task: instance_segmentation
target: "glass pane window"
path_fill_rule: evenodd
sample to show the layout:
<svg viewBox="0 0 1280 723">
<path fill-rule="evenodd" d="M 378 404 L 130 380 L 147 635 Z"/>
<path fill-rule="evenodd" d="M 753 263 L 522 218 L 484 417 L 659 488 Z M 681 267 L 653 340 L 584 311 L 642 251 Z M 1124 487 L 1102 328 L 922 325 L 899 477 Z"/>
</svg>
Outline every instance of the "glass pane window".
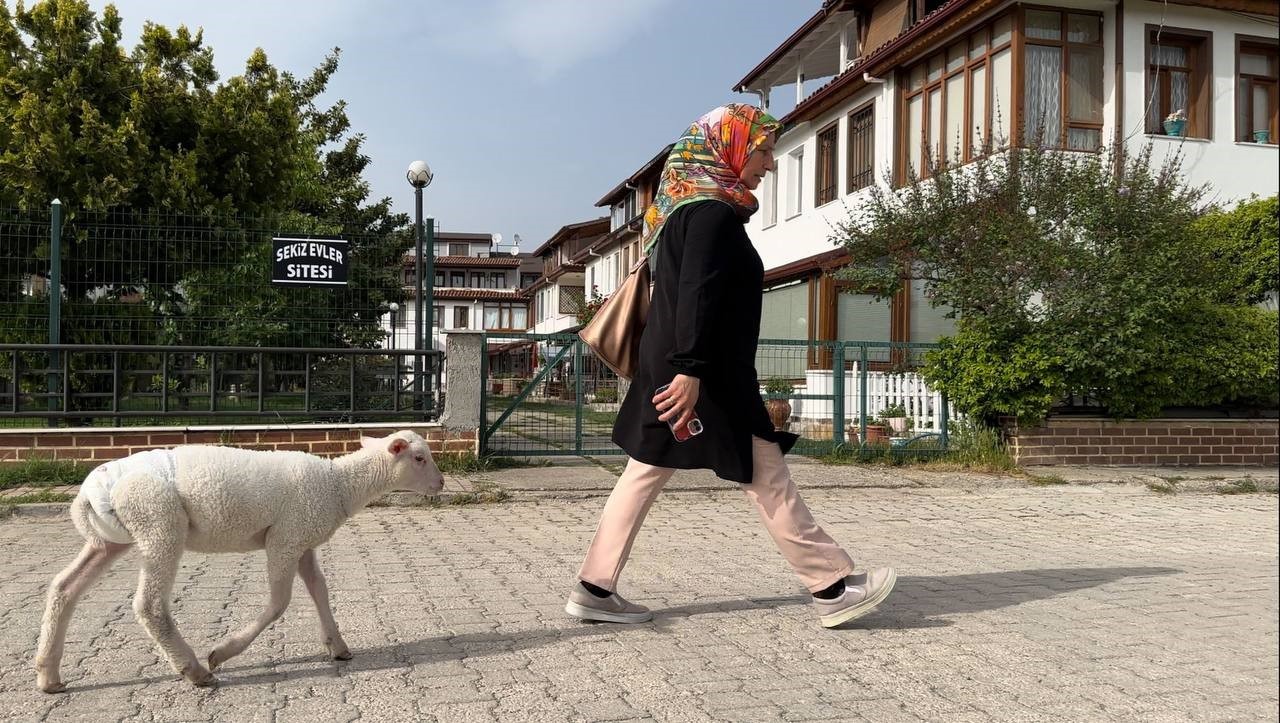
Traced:
<svg viewBox="0 0 1280 723">
<path fill-rule="evenodd" d="M 1102 123 L 1103 87 L 1102 48 L 1086 48 L 1072 47 L 1070 51 L 1070 66 L 1068 74 L 1068 90 L 1069 116 L 1072 120 L 1095 123 Z"/>
<path fill-rule="evenodd" d="M 1061 40 L 1061 14 L 1055 11 L 1027 10 L 1025 18 L 1025 30 L 1028 38 L 1050 40 Z"/>
<path fill-rule="evenodd" d="M 1068 41 L 1072 43 L 1101 44 L 1102 21 L 1100 17 L 1095 15 L 1068 14 Z"/>
<path fill-rule="evenodd" d="M 1028 45 L 1026 49 L 1025 78 L 1026 115 L 1025 122 L 1029 141 L 1053 145 L 1057 145 L 1061 136 L 1061 116 L 1062 49 L 1057 47 Z"/>
</svg>

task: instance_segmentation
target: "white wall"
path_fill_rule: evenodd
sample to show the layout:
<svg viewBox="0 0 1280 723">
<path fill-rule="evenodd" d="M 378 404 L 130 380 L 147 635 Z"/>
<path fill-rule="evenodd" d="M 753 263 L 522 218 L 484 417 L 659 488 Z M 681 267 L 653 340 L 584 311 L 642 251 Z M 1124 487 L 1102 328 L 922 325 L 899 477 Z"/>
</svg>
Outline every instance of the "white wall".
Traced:
<svg viewBox="0 0 1280 723">
<path fill-rule="evenodd" d="M 1131 0 L 1125 4 L 1123 49 L 1125 76 L 1123 131 L 1131 149 L 1137 149 L 1151 141 L 1157 163 L 1180 149 L 1183 155 L 1183 170 L 1191 184 L 1210 184 L 1209 200 L 1225 203 L 1245 198 L 1255 193 L 1261 196 L 1275 195 L 1280 187 L 1280 150 L 1279 146 L 1236 142 L 1236 34 L 1275 38 L 1276 28 L 1237 14 L 1208 9 Z M 1212 61 L 1211 140 L 1175 139 L 1164 136 L 1145 136 L 1145 28 L 1146 24 L 1159 25 L 1163 13 L 1166 27 L 1212 32 Z M 1108 117 L 1114 117 L 1114 106 L 1108 106 Z M 1106 40 L 1114 47 L 1114 32 Z"/>
<path fill-rule="evenodd" d="M 766 270 L 837 248 L 830 240 L 836 225 L 846 218 L 850 208 L 856 208 L 868 193 L 869 188 L 846 194 L 848 113 L 882 94 L 880 87 L 873 86 L 858 93 L 854 98 L 816 120 L 795 127 L 779 139 L 775 151 L 777 170 L 773 172 L 771 182 L 777 184 L 777 224 L 765 228 L 767 198 L 760 197 L 762 208 L 747 224 L 747 231 L 761 256 Z M 817 153 L 816 132 L 834 121 L 838 119 L 837 184 L 837 199 L 818 208 L 814 208 Z M 881 183 L 890 163 L 892 104 L 877 99 L 875 111 L 875 161 L 877 181 Z M 799 145 L 804 147 L 803 180 L 799 214 L 787 219 L 787 194 L 792 182 L 790 156 Z M 885 84 L 883 92 L 889 98 L 892 94 L 892 82 Z M 768 183 L 762 184 L 758 192 L 762 196 L 769 193 Z"/>
</svg>

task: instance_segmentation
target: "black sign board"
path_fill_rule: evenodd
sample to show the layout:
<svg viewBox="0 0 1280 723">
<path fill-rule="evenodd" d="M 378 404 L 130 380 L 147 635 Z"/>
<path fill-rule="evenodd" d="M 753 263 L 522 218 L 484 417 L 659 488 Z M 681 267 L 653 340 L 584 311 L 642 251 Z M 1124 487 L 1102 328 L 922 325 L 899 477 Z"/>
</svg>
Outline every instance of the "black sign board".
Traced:
<svg viewBox="0 0 1280 723">
<path fill-rule="evenodd" d="M 337 239 L 280 238 L 273 238 L 273 261 L 272 284 L 310 286 L 327 286 L 346 285 L 348 278 L 349 257 L 347 240 Z"/>
</svg>

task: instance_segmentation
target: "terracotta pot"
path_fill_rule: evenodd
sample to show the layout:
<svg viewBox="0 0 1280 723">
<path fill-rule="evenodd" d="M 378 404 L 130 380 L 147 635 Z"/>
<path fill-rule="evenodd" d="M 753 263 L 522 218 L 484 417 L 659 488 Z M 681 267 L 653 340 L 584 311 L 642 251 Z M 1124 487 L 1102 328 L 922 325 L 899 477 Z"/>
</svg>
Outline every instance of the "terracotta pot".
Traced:
<svg viewBox="0 0 1280 723">
<path fill-rule="evenodd" d="M 770 399 L 765 402 L 767 411 L 776 431 L 784 431 L 792 412 L 792 408 L 788 400 L 782 399 Z"/>
<path fill-rule="evenodd" d="M 887 444 L 889 440 L 888 428 L 882 425 L 872 425 L 868 424 L 866 428 L 867 437 L 866 442 L 866 446 L 874 446 Z M 847 439 L 852 444 L 859 444 L 859 425 L 850 425 L 847 429 Z"/>
</svg>

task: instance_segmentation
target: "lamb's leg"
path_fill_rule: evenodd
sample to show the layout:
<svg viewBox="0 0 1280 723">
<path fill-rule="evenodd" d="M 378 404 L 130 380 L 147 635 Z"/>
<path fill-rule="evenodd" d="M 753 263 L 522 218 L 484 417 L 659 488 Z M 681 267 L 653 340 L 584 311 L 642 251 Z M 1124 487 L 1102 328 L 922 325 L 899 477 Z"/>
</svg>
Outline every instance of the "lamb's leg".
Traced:
<svg viewBox="0 0 1280 723">
<path fill-rule="evenodd" d="M 215 647 L 208 657 L 209 668 L 213 669 L 240 653 L 264 630 L 284 613 L 290 601 L 294 576 L 298 569 L 299 555 L 274 549 L 268 541 L 267 554 L 269 591 L 269 601 L 266 608 L 255 621 L 228 636 Z"/>
<path fill-rule="evenodd" d="M 298 573 L 304 582 L 316 607 L 321 629 L 323 643 L 331 656 L 339 660 L 349 660 L 352 656 L 338 629 L 332 613 L 326 581 L 319 565 L 315 548 L 305 551 L 300 559 Z"/>
<path fill-rule="evenodd" d="M 137 591 L 134 600 L 134 610 L 139 621 L 166 655 L 174 670 L 197 686 L 210 686 L 216 684 L 216 678 L 200 663 L 191 647 L 182 637 L 171 614 L 169 603 L 172 587 L 179 565 L 183 541 L 179 538 L 177 546 L 160 551 L 144 549 L 142 567 Z"/>
<path fill-rule="evenodd" d="M 38 688 L 47 693 L 63 692 L 65 686 L 60 677 L 60 667 L 66 631 L 76 603 L 83 594 L 130 546 L 108 543 L 98 546 L 86 544 L 76 559 L 53 579 L 48 591 L 46 609 L 43 617 L 35 662 Z"/>
</svg>

